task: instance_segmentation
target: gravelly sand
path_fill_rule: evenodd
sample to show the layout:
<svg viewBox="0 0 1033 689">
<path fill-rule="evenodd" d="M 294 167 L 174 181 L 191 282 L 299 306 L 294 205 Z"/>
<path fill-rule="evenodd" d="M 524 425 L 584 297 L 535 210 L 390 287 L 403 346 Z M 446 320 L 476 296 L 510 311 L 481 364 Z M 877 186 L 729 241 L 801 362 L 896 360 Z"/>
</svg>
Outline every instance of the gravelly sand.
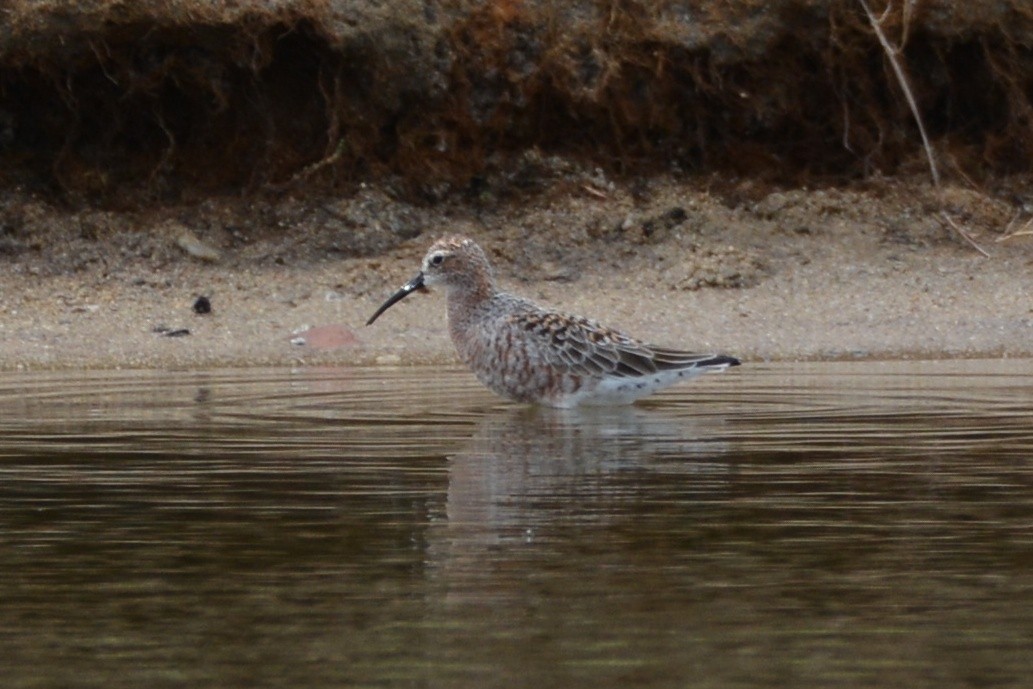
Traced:
<svg viewBox="0 0 1033 689">
<path fill-rule="evenodd" d="M 715 197 L 697 184 L 653 180 L 646 201 L 620 184 L 573 185 L 523 203 L 473 211 L 456 205 L 424 211 L 419 234 L 374 257 L 333 258 L 314 250 L 284 261 L 254 260 L 269 253 L 260 239 L 239 250 L 215 231 L 198 235 L 222 250 L 223 261 L 199 262 L 173 248 L 162 262 L 133 256 L 65 271 L 46 271 L 49 250 L 0 256 L 0 367 L 6 369 L 428 363 L 455 360 L 445 327 L 443 294 L 412 295 L 368 328 L 362 324 L 381 301 L 416 271 L 425 247 L 438 235 L 457 230 L 477 237 L 494 257 L 501 282 L 516 292 L 563 310 L 587 316 L 660 344 L 733 354 L 747 361 L 765 359 L 960 357 L 1030 357 L 1033 351 L 1033 237 L 1019 236 L 999 242 L 1014 211 L 981 195 L 953 189 L 935 198 L 918 182 L 905 187 L 896 181 L 874 190 L 773 192 L 738 201 Z M 953 237 L 940 219 L 938 204 L 944 204 L 993 255 L 987 259 Z M 125 255 L 119 234 L 95 239 L 100 254 Z M 190 307 L 197 294 L 210 295 L 214 312 L 197 316 Z M 292 246 L 306 246 L 305 227 L 289 228 Z M 304 345 L 291 342 L 307 327 L 321 328 Z M 190 335 L 167 338 L 154 330 L 188 328 Z"/>
</svg>

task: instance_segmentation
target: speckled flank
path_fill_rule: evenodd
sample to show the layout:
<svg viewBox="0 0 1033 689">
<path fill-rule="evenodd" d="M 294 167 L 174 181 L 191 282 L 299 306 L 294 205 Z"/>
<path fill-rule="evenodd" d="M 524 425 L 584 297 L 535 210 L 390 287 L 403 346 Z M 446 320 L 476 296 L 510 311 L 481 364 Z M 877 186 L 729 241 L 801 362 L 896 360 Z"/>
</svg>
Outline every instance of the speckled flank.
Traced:
<svg viewBox="0 0 1033 689">
<path fill-rule="evenodd" d="M 498 290 L 486 255 L 471 239 L 452 235 L 433 243 L 424 259 L 421 273 L 385 303 L 388 307 L 421 286 L 443 286 L 447 295 L 449 331 L 460 357 L 484 385 L 501 395 L 519 401 L 566 407 L 582 404 L 625 404 L 699 373 L 722 370 L 740 364 L 733 356 L 694 353 L 652 346 L 584 318 L 548 311 L 527 300 Z M 381 306 L 371 323 L 386 307 Z"/>
</svg>

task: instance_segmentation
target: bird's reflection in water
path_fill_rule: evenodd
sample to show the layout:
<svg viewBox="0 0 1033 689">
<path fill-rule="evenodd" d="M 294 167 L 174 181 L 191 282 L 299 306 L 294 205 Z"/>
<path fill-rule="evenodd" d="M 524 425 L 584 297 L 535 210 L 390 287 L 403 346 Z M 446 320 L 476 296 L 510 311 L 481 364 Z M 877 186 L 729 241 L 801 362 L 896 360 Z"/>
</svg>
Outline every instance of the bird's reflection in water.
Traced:
<svg viewBox="0 0 1033 689">
<path fill-rule="evenodd" d="M 722 420 L 710 418 L 702 422 L 633 407 L 564 410 L 536 407 L 509 410 L 483 419 L 467 447 L 449 458 L 446 519 L 432 531 L 429 553 L 431 567 L 455 584 L 464 571 L 478 578 L 487 575 L 494 565 L 569 529 L 602 526 L 637 512 L 655 497 L 656 486 L 673 486 L 684 499 L 686 490 L 709 494 L 725 490 L 731 468 L 725 457 L 728 444 L 721 438 Z"/>
</svg>

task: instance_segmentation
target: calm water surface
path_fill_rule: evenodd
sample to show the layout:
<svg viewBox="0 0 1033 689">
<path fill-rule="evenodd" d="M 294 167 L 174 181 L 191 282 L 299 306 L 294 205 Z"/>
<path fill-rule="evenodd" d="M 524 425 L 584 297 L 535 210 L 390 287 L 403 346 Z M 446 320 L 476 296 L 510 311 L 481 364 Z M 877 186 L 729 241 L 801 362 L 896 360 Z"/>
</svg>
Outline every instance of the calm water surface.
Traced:
<svg viewBox="0 0 1033 689">
<path fill-rule="evenodd" d="M 748 365 L 656 397 L 633 409 L 578 414 L 519 407 L 498 401 L 461 370 L 328 369 L 4 375 L 0 377 L 0 681 L 2 687 L 564 687 L 691 686 L 1026 687 L 1033 671 L 1033 361 Z"/>
</svg>

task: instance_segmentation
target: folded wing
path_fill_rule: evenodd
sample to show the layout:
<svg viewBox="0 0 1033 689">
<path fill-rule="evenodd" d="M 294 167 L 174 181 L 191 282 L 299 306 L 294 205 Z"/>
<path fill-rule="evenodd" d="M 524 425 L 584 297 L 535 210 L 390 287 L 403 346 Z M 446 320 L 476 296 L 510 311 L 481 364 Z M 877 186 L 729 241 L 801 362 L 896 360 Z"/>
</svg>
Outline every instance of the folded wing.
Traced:
<svg viewBox="0 0 1033 689">
<path fill-rule="evenodd" d="M 667 371 L 678 371 L 699 368 L 722 368 L 738 365 L 739 361 L 731 357 L 706 353 L 696 353 L 649 345 L 587 319 L 546 312 L 531 312 L 508 316 L 509 327 L 525 330 L 522 340 L 537 345 L 535 355 L 543 362 L 571 373 L 589 376 L 608 376 L 632 378 L 648 376 Z"/>
</svg>

